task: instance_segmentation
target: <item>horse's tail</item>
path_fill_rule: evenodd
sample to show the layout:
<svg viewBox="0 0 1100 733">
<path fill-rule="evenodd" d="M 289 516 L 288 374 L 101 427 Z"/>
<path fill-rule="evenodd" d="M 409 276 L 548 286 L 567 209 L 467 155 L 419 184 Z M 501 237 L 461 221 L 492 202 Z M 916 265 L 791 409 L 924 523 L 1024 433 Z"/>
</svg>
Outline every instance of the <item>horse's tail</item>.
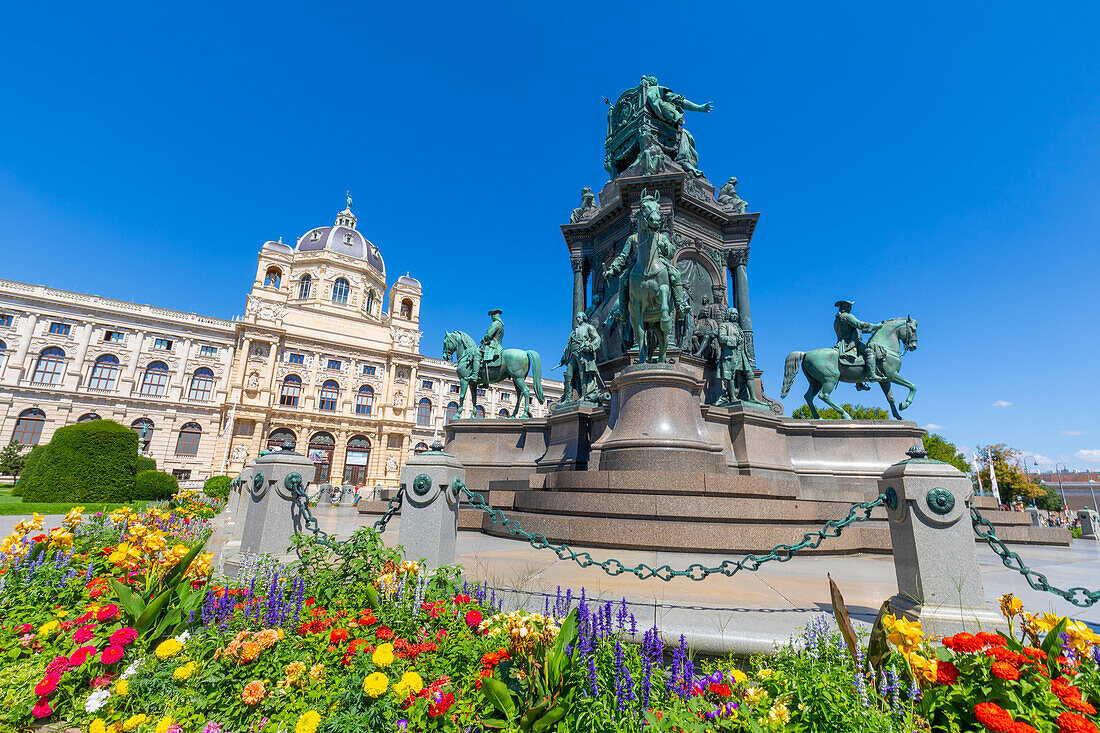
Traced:
<svg viewBox="0 0 1100 733">
<path fill-rule="evenodd" d="M 780 398 L 786 398 L 792 386 L 805 353 L 800 351 L 793 351 L 788 356 L 785 363 L 784 380 Z"/>
<path fill-rule="evenodd" d="M 537 352 L 530 350 L 526 352 L 530 363 L 535 395 L 540 403 L 545 403 L 545 401 L 542 384 L 542 371 L 541 358 Z"/>
</svg>

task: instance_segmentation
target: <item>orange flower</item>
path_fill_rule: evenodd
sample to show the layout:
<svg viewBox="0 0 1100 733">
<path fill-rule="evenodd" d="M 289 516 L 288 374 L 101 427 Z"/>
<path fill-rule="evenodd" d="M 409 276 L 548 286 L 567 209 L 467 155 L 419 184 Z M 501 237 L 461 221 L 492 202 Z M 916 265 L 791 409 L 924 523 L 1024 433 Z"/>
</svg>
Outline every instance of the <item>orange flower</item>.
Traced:
<svg viewBox="0 0 1100 733">
<path fill-rule="evenodd" d="M 1100 731 L 1095 724 L 1081 716 L 1071 712 L 1064 712 L 1056 718 L 1059 728 L 1059 733 L 1100 733 Z"/>
<path fill-rule="evenodd" d="M 240 661 L 243 663 L 251 662 L 260 654 L 262 647 L 259 643 L 250 641 L 244 643 L 241 648 Z"/>
<path fill-rule="evenodd" d="M 267 649 L 273 645 L 282 638 L 283 632 L 278 629 L 265 629 L 257 634 L 255 638 L 256 641 L 262 648 Z"/>
<path fill-rule="evenodd" d="M 266 694 L 266 692 L 263 681 L 259 680 L 253 680 L 245 686 L 241 694 L 241 698 L 244 703 L 250 705 L 254 705 L 262 701 Z"/>
<path fill-rule="evenodd" d="M 994 676 L 1004 680 L 1014 681 L 1019 679 L 1020 675 L 1019 669 L 1015 666 L 1007 662 L 1001 661 L 997 661 L 992 664 L 991 672 Z"/>
</svg>

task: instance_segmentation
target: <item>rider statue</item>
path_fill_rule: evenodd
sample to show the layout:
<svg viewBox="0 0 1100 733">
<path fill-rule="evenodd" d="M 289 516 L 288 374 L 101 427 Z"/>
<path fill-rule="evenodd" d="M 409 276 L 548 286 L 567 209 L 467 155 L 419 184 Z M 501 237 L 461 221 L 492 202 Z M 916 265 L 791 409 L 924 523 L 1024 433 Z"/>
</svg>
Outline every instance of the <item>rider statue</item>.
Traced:
<svg viewBox="0 0 1100 733">
<path fill-rule="evenodd" d="M 675 253 L 675 246 L 669 237 L 661 235 L 657 237 L 658 255 L 660 264 L 666 271 L 677 310 L 682 315 L 690 312 L 690 307 L 686 298 L 679 269 L 670 262 Z M 629 272 L 634 262 L 635 252 L 628 239 L 621 252 L 605 267 L 604 278 L 616 276 L 624 272 Z M 619 300 L 614 312 L 615 319 L 627 320 L 629 291 L 629 277 L 623 276 L 619 283 Z"/>
<path fill-rule="evenodd" d="M 573 391 L 577 394 L 576 401 L 599 403 L 601 392 L 598 381 L 598 371 L 596 367 L 596 357 L 601 345 L 601 339 L 595 327 L 590 324 L 584 313 L 576 313 L 575 326 L 569 337 L 559 365 L 565 365 L 563 404 L 573 402 Z"/>
<path fill-rule="evenodd" d="M 854 351 L 864 359 L 865 367 L 864 381 L 882 382 L 884 378 L 878 370 L 877 359 L 872 349 L 861 340 L 861 333 L 872 333 L 883 325 L 882 322 L 873 324 L 861 321 L 851 313 L 853 302 L 841 299 L 834 304 L 839 309 L 834 321 L 834 328 L 838 341 L 836 347 L 842 357 L 850 355 Z M 865 384 L 857 383 L 855 388 L 865 390 L 870 389 Z"/>
<path fill-rule="evenodd" d="M 704 358 L 709 362 L 718 362 L 720 355 L 720 347 L 715 340 L 718 332 L 719 324 L 724 320 L 726 315 L 720 303 L 710 303 L 709 296 L 704 294 L 702 298 L 702 305 L 698 314 L 696 324 L 692 335 L 691 349 L 695 356 Z"/>
<path fill-rule="evenodd" d="M 656 77 L 647 74 L 641 78 L 640 85 L 644 93 L 646 105 L 652 115 L 673 126 L 680 128 L 679 145 L 674 161 L 698 177 L 703 175 L 698 168 L 699 160 L 692 135 L 682 126 L 685 111 L 708 113 L 713 110 L 713 103 L 709 102 L 701 105 L 690 101 L 686 97 L 658 84 Z"/>
<path fill-rule="evenodd" d="M 718 405 L 726 405 L 742 400 L 758 402 L 755 386 L 755 371 L 747 350 L 747 339 L 739 324 L 739 315 L 736 308 L 729 308 L 724 315 L 724 321 L 718 325 L 716 338 L 721 347 L 721 356 L 718 367 L 718 377 L 726 381 L 726 394 L 718 400 Z"/>
<path fill-rule="evenodd" d="M 480 353 L 475 364 L 475 372 L 478 376 L 479 384 L 489 385 L 488 369 L 500 365 L 503 351 L 502 342 L 504 330 L 504 325 L 501 319 L 502 309 L 493 309 L 487 312 L 492 321 L 480 342 L 481 346 Z"/>
</svg>

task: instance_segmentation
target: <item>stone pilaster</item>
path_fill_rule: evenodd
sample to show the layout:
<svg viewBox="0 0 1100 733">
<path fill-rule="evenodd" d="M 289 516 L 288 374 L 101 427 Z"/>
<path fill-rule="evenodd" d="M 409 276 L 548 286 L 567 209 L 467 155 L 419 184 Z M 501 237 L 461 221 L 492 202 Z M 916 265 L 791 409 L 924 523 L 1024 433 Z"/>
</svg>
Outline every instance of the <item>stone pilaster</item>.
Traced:
<svg viewBox="0 0 1100 733">
<path fill-rule="evenodd" d="M 573 310 L 569 318 L 569 323 L 572 324 L 575 314 L 586 310 L 586 289 L 587 291 L 585 267 L 586 268 L 585 257 L 578 255 L 571 256 L 571 264 L 574 275 L 573 300 Z"/>
<path fill-rule="evenodd" d="M 754 340 L 751 319 L 750 302 L 748 284 L 747 265 L 749 254 L 749 247 L 732 250 L 729 254 L 728 265 L 732 275 L 734 291 L 734 305 L 738 310 L 740 321 L 740 325 L 746 336 L 748 352 L 753 365 L 755 366 L 755 359 Z"/>
</svg>

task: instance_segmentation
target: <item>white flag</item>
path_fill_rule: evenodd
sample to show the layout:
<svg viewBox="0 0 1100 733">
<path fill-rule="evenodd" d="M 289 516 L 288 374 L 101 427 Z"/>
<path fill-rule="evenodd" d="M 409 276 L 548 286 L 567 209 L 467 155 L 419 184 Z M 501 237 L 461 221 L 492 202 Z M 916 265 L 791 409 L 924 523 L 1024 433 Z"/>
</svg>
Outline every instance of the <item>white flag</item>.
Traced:
<svg viewBox="0 0 1100 733">
<path fill-rule="evenodd" d="M 991 485 L 991 489 L 998 504 L 1002 504 L 993 462 L 992 452 L 990 451 L 988 454 Z"/>
<path fill-rule="evenodd" d="M 984 492 L 984 488 L 981 480 L 980 473 L 982 466 L 980 459 L 976 453 L 972 453 L 972 467 L 977 478 L 979 493 L 980 494 Z"/>
</svg>

